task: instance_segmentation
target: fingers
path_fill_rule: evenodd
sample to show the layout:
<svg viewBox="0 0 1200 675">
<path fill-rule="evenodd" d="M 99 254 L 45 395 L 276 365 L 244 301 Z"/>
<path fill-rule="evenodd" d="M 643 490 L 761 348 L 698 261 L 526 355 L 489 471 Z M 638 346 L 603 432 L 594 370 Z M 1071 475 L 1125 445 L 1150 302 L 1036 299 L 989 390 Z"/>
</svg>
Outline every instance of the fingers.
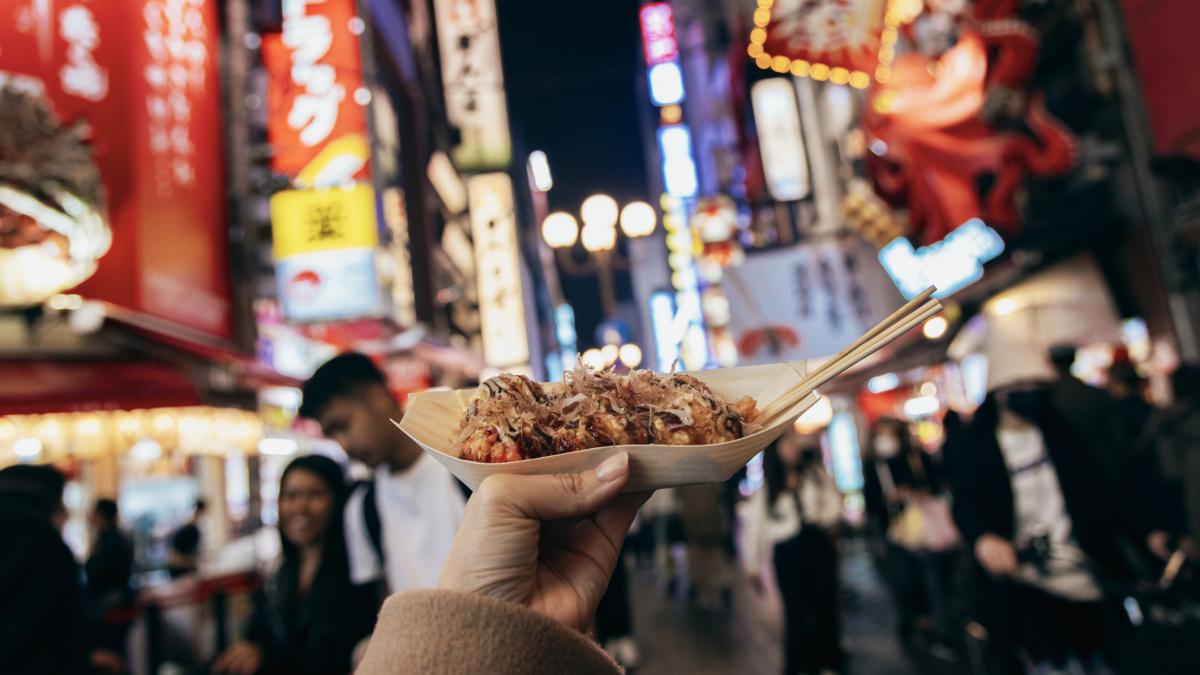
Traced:
<svg viewBox="0 0 1200 675">
<path fill-rule="evenodd" d="M 594 469 L 578 473 L 547 475 L 528 475 L 498 474 L 485 479 L 480 486 L 478 494 L 483 508 L 510 507 L 519 510 L 526 518 L 542 521 L 576 517 L 595 513 L 618 494 L 629 478 L 629 458 L 626 452 L 617 452 Z"/>
<path fill-rule="evenodd" d="M 620 495 L 596 514 L 596 522 L 601 532 L 619 549 L 637 512 L 653 492 L 640 492 Z"/>
</svg>

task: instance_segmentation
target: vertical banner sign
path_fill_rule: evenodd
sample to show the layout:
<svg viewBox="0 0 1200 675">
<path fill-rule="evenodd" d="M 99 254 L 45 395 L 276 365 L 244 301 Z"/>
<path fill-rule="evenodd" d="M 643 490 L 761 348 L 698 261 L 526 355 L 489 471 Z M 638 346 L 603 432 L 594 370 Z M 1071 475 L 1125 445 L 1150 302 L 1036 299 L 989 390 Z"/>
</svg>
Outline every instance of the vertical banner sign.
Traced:
<svg viewBox="0 0 1200 675">
<path fill-rule="evenodd" d="M 435 0 L 434 4 L 447 112 L 449 122 L 459 129 L 461 136 L 459 145 L 452 151 L 452 158 L 460 170 L 489 170 L 505 168 L 511 163 L 511 148 L 494 0 Z"/>
<path fill-rule="evenodd" d="M 283 26 L 280 33 L 263 36 L 262 44 L 263 59 L 268 72 L 269 138 L 275 151 L 271 164 L 275 171 L 295 178 L 299 187 L 329 187 L 365 177 L 367 173 L 367 131 L 363 100 L 359 45 L 356 34 L 361 32 L 361 20 L 355 16 L 355 0 L 282 0 Z"/>
<path fill-rule="evenodd" d="M 87 124 L 101 174 L 113 235 L 112 249 L 100 262 L 97 273 L 80 287 L 78 292 L 221 338 L 232 337 L 221 146 L 217 4 L 217 0 L 24 0 L 0 2 L 0 83 L 44 97 L 62 120 Z"/>
<path fill-rule="evenodd" d="M 283 191 L 272 196 L 270 206 L 278 292 L 286 316 L 293 321 L 320 321 L 380 315 L 383 310 L 375 263 L 375 248 L 378 243 L 375 220 L 375 203 L 373 189 L 364 183 L 350 189 L 306 190 Z"/>
<path fill-rule="evenodd" d="M 810 186 L 806 152 L 795 92 L 789 78 L 771 78 L 757 82 L 751 89 L 752 106 L 767 185 L 773 197 L 779 201 L 793 201 L 805 198 L 810 193 Z"/>
<path fill-rule="evenodd" d="M 472 236 L 475 250 L 484 357 L 486 365 L 499 368 L 527 365 L 530 356 L 526 324 L 519 252 L 519 243 L 513 206 L 513 190 L 510 178 L 504 172 L 472 176 L 467 182 Z"/>
</svg>

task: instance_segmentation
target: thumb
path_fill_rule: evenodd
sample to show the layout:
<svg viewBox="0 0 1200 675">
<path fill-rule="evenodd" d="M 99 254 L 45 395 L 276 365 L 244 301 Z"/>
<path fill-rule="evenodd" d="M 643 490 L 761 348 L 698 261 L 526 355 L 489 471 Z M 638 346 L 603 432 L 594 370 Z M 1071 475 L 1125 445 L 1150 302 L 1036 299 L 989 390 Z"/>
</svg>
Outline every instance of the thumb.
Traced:
<svg viewBox="0 0 1200 675">
<path fill-rule="evenodd" d="M 510 506 L 527 518 L 540 521 L 546 521 L 577 517 L 594 513 L 620 493 L 629 476 L 629 456 L 623 451 L 610 456 L 594 469 L 576 473 L 537 475 L 495 474 L 481 483 L 480 490 L 486 501 Z"/>
</svg>

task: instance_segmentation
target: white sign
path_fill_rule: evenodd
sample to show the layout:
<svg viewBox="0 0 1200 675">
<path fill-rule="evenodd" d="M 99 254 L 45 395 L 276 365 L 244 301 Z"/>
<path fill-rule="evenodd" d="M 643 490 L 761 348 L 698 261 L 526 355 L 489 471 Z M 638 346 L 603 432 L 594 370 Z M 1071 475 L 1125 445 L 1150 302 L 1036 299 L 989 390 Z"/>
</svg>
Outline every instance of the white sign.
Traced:
<svg viewBox="0 0 1200 675">
<path fill-rule="evenodd" d="M 971 219 L 951 232 L 941 241 L 915 250 L 908 239 L 899 237 L 879 251 L 879 260 L 904 296 L 911 299 L 932 285 L 937 287 L 936 297 L 945 297 L 983 277 L 983 264 L 1004 252 L 1004 241 L 997 232 L 978 219 Z"/>
<path fill-rule="evenodd" d="M 346 248 L 298 255 L 276 261 L 277 284 L 285 315 L 293 322 L 321 321 L 379 315 L 383 312 L 375 264 L 375 248 Z"/>
<path fill-rule="evenodd" d="M 448 120 L 461 132 L 460 144 L 452 151 L 454 161 L 460 169 L 471 170 L 504 168 L 511 162 L 511 150 L 494 0 L 434 0 L 435 11 Z"/>
<path fill-rule="evenodd" d="M 740 364 L 746 365 L 819 358 L 834 354 L 849 344 L 897 305 L 899 301 L 893 286 L 866 247 L 846 247 L 831 242 L 800 246 L 749 256 L 746 264 L 726 270 L 726 281 L 723 286 L 729 296 L 731 317 L 730 332 L 739 349 Z"/>
<path fill-rule="evenodd" d="M 756 83 L 751 90 L 752 104 L 767 185 L 773 197 L 779 201 L 795 201 L 805 197 L 811 192 L 806 152 L 795 94 L 790 80 L 786 78 L 771 78 Z"/>
<path fill-rule="evenodd" d="M 485 363 L 489 366 L 503 368 L 527 364 L 530 356 L 526 326 L 518 235 L 513 207 L 513 190 L 511 180 L 504 172 L 472 176 L 467 182 L 472 236 L 475 250 L 480 315 Z"/>
</svg>

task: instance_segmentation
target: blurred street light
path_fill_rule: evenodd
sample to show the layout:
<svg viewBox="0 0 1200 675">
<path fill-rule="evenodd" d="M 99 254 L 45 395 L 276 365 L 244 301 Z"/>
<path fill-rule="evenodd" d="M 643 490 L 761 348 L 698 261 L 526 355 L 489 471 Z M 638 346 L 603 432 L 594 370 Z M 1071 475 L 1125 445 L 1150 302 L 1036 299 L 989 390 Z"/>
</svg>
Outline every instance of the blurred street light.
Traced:
<svg viewBox="0 0 1200 675">
<path fill-rule="evenodd" d="M 546 217 L 542 224 L 542 233 L 544 241 L 553 249 L 569 248 L 575 244 L 579 235 L 579 229 L 576 219 L 568 213 L 560 211 L 552 213 Z"/>
<path fill-rule="evenodd" d="M 594 222 L 586 222 L 581 233 L 581 242 L 586 251 L 593 253 L 609 252 L 616 247 L 617 231 L 613 224 L 604 225 Z"/>
<path fill-rule="evenodd" d="M 622 210 L 613 196 L 597 193 L 586 198 L 580 208 L 581 229 L 573 216 L 564 212 L 550 213 L 542 222 L 542 237 L 546 245 L 558 253 L 558 261 L 567 273 L 577 276 L 583 276 L 598 273 L 600 277 L 600 288 L 605 316 L 610 316 L 615 309 L 615 290 L 612 277 L 612 265 L 624 265 L 617 252 L 618 224 L 626 236 L 631 238 L 644 237 L 654 233 L 657 223 L 657 215 L 653 206 L 643 201 L 630 202 Z M 588 255 L 583 264 L 573 259 L 570 249 L 580 243 Z M 530 172 L 533 179 L 533 155 L 530 159 Z"/>
<path fill-rule="evenodd" d="M 618 353 L 618 357 L 622 364 L 630 369 L 634 369 L 641 363 L 643 356 L 641 348 L 637 344 L 629 343 L 620 347 Z"/>
<path fill-rule="evenodd" d="M 591 224 L 611 227 L 616 225 L 618 218 L 618 204 L 612 197 L 604 194 L 595 194 L 585 199 L 581 206 L 580 214 L 585 226 Z"/>
<path fill-rule="evenodd" d="M 620 217 L 621 228 L 625 235 L 631 238 L 644 237 L 653 233 L 656 225 L 657 217 L 654 208 L 644 201 L 636 201 L 628 204 L 621 210 Z"/>
</svg>

